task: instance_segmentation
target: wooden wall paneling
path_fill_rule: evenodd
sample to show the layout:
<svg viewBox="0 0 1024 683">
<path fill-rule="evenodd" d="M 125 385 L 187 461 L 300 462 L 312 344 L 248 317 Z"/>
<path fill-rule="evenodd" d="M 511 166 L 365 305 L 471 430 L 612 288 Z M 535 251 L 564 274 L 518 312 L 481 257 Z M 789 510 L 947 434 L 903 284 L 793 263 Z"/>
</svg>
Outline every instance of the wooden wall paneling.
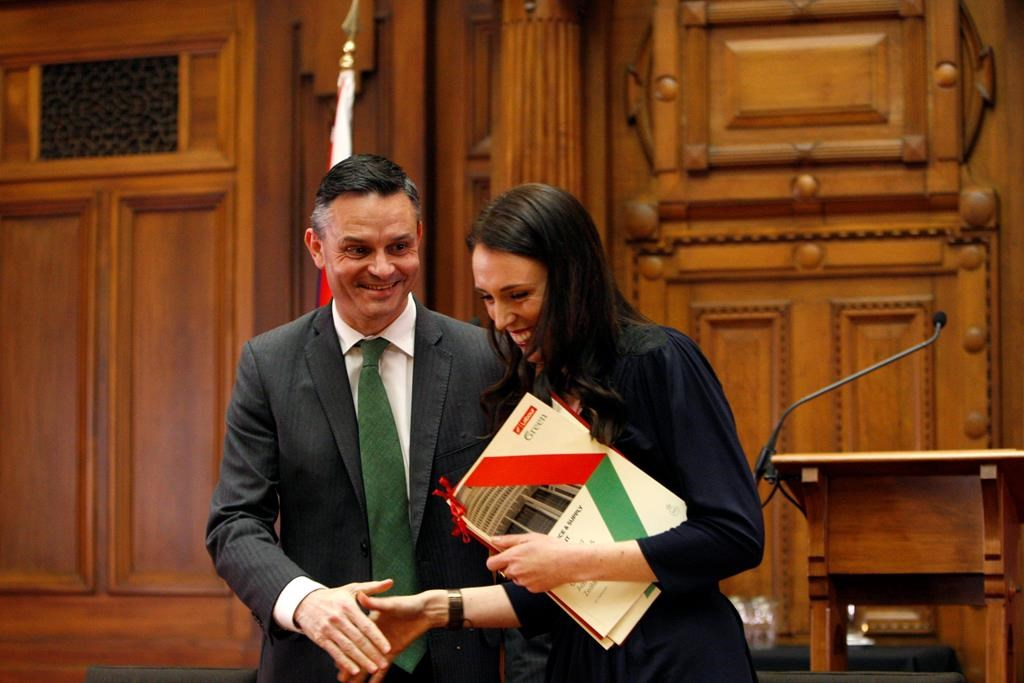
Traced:
<svg viewBox="0 0 1024 683">
<path fill-rule="evenodd" d="M 938 346 L 860 380 L 839 393 L 804 405 L 790 417 L 779 444 L 780 452 L 918 448 L 966 448 L 976 443 L 962 435 L 961 404 L 987 405 L 991 384 L 981 342 L 973 358 L 961 345 L 953 321 L 973 310 L 990 310 L 993 292 L 986 276 L 963 271 L 962 246 L 956 238 L 955 216 L 925 218 L 935 225 L 914 230 L 879 230 L 878 240 L 846 233 L 819 232 L 813 240 L 700 241 L 684 224 L 665 223 L 662 243 L 636 246 L 637 297 L 647 314 L 694 334 L 719 374 L 734 409 L 741 437 L 751 460 L 787 403 L 929 336 L 932 311 L 946 309 L 951 322 Z M 750 595 L 754 590 L 772 595 L 781 602 L 780 632 L 793 637 L 807 631 L 806 570 L 799 567 L 808 541 L 801 517 L 780 499 L 766 510 L 767 537 L 766 562 L 759 568 L 726 582 L 726 591 Z M 795 343 L 783 353 L 734 348 L 729 344 L 775 344 L 765 326 L 776 310 L 785 310 L 784 339 L 820 340 L 815 344 Z M 919 621 L 934 625 L 933 613 L 924 611 Z M 970 250 L 972 267 L 980 269 L 982 259 Z M 677 310 L 682 306 L 692 317 L 681 320 Z"/>
<path fill-rule="evenodd" d="M 605 235 L 616 276 L 625 293 L 633 290 L 632 252 L 631 241 L 653 238 L 658 230 L 656 188 L 658 180 L 653 170 L 654 148 L 651 122 L 656 101 L 648 84 L 653 79 L 653 13 L 648 3 L 612 2 L 608 42 L 607 47 L 607 79 L 610 90 L 607 111 L 609 131 L 607 177 L 608 226 Z"/>
<path fill-rule="evenodd" d="M 996 414 L 993 410 L 994 386 L 998 387 L 999 368 L 998 357 L 991 352 L 990 334 L 998 338 L 998 295 L 993 277 L 998 270 L 996 259 L 996 236 L 988 236 L 960 245 L 958 280 L 964 284 L 957 289 L 954 309 L 956 316 L 950 330 L 957 345 L 959 373 L 954 377 L 947 377 L 942 390 L 957 395 L 960 414 L 951 422 L 959 428 L 957 435 L 949 434 L 948 438 L 962 448 L 990 448 L 994 446 L 993 435 L 999 433 Z M 982 386 L 978 380 L 984 376 L 988 380 Z"/>
<path fill-rule="evenodd" d="M 580 198 L 592 216 L 609 260 L 613 263 L 620 257 L 616 252 L 621 250 L 610 232 L 610 214 L 613 206 L 609 192 L 611 180 L 610 161 L 612 127 L 610 117 L 614 102 L 621 102 L 621 98 L 614 96 L 615 67 L 616 57 L 610 47 L 613 40 L 612 24 L 613 0 L 599 0 L 587 3 L 582 14 L 581 40 L 582 64 L 580 76 L 582 95 L 582 130 L 581 141 L 582 163 L 582 194 Z"/>
<path fill-rule="evenodd" d="M 722 383 L 737 423 L 737 430 L 752 468 L 765 435 L 762 425 L 773 424 L 789 401 L 786 369 L 790 367 L 789 305 L 783 302 L 750 302 L 745 305 L 706 303 L 696 303 L 691 308 L 694 337 L 719 375 L 728 379 Z M 770 556 L 781 552 L 780 543 L 769 543 L 769 554 L 759 567 L 723 582 L 722 590 L 727 594 L 744 596 L 771 595 L 783 600 L 787 593 L 784 586 L 777 584 L 772 570 L 782 562 L 782 558 Z M 765 515 L 765 538 L 775 539 L 780 536 L 779 524 L 783 521 L 776 512 L 782 508 L 778 505 Z M 770 487 L 763 482 L 760 493 L 763 500 L 768 494 Z"/>
<path fill-rule="evenodd" d="M 94 589 L 95 522 L 92 501 L 95 478 L 92 385 L 94 374 L 93 313 L 95 305 L 95 205 L 89 197 L 15 202 L 0 200 L 0 331 L 5 341 L 0 364 L 0 520 L 0 592 L 86 593 Z"/>
<path fill-rule="evenodd" d="M 999 115 L 983 130 L 986 145 L 995 152 L 993 167 L 985 176 L 1002 179 L 996 184 L 1001 200 L 1001 229 L 999 274 L 1001 299 L 1000 303 L 1002 342 L 999 349 L 1002 371 L 1001 398 L 1002 412 L 1000 445 L 1020 445 L 1024 443 L 1024 356 L 1013 341 L 1024 338 L 1024 316 L 1020 315 L 1024 302 L 1024 219 L 1024 155 L 1018 152 L 1024 148 L 1024 121 L 1013 113 L 1024 110 L 1024 73 L 1013 65 L 1024 63 L 1024 44 L 1015 38 L 1024 32 L 1024 5 L 1007 0 L 997 9 L 982 3 L 979 8 L 989 8 L 996 15 L 986 22 L 983 29 L 986 39 L 996 44 L 996 69 L 999 75 L 1000 99 Z M 978 14 L 978 2 L 967 2 L 974 12 Z M 1018 677 L 1024 677 L 1024 672 L 1018 672 Z"/>
<path fill-rule="evenodd" d="M 45 337 L 4 357 L 32 372 L 31 380 L 3 371 L 0 392 L 5 402 L 13 395 L 34 415 L 3 435 L 15 438 L 23 455 L 0 460 L 0 485 L 13 512 L 0 515 L 0 545 L 13 538 L 10 568 L 4 564 L 0 628 L 0 681 L 81 681 L 87 663 L 251 665 L 256 661 L 252 619 L 216 576 L 203 546 L 204 527 L 221 445 L 224 410 L 239 342 L 252 333 L 254 78 L 254 14 L 250 0 L 217 0 L 199 5 L 161 0 L 138 0 L 127 13 L 123 3 L 101 1 L 89 3 L 21 3 L 0 9 L 0 75 L 0 201 L 5 244 L 23 252 L 15 268 L 3 263 L 3 315 L 33 303 L 33 314 L 19 313 L 21 329 L 4 337 Z M 177 57 L 177 149 L 169 152 L 40 160 L 41 71 L 51 64 L 156 57 Z M 44 510 L 24 497 L 30 493 L 47 504 Z M 20 540 L 27 530 L 35 535 L 27 544 Z M 4 407 L 3 418 L 21 415 Z"/>
<path fill-rule="evenodd" d="M 254 116 L 254 131 L 250 140 L 242 139 L 240 154 L 251 153 L 253 173 L 252 216 L 252 287 L 252 331 L 262 332 L 290 320 L 315 304 L 315 294 L 310 291 L 316 282 L 315 272 L 303 277 L 303 259 L 309 260 L 302 239 L 306 215 L 298 211 L 305 178 L 299 165 L 300 133 L 304 129 L 300 112 L 300 45 L 301 27 L 293 16 L 295 11 L 290 3 L 260 2 L 255 5 L 255 58 L 250 67 L 255 72 L 254 98 L 259 104 L 258 115 Z"/>
<path fill-rule="evenodd" d="M 394 99 L 392 135 L 389 140 L 392 158 L 403 166 L 419 187 L 424 197 L 431 197 L 433 190 L 429 183 L 427 163 L 427 135 L 428 108 L 426 88 L 427 76 L 427 33 L 428 9 L 426 0 L 392 0 L 389 19 L 394 25 L 392 68 L 389 77 L 392 81 L 392 95 Z"/>
<path fill-rule="evenodd" d="M 27 161 L 36 157 L 38 153 L 38 99 L 40 70 L 35 66 L 10 66 L 0 71 L 0 82 L 3 86 L 3 98 L 0 110 L 0 161 Z"/>
<path fill-rule="evenodd" d="M 178 149 L 173 152 L 146 154 L 145 173 L 235 168 L 237 153 L 235 135 L 251 114 L 238 112 L 238 87 L 251 88 L 252 80 L 239 65 L 234 23 L 248 21 L 245 0 L 221 0 L 205 5 L 201 21 L 181 9 L 181 5 L 158 0 L 140 2 L 138 12 L 126 13 L 114 2 L 90 3 L 87 16 L 85 6 L 76 6 L 69 12 L 52 5 L 27 10 L 28 6 L 6 9 L 0 19 L 5 36 L 23 24 L 28 26 L 17 40 L 5 41 L 0 50 L 0 68 L 4 75 L 4 102 L 0 143 L 0 170 L 8 180 L 125 175 L 141 172 L 138 155 L 91 157 L 39 160 L 40 74 L 46 64 L 179 55 Z M 58 45 L 53 42 L 51 28 L 70 20 L 76 24 Z M 245 41 L 251 33 L 248 26 L 238 34 Z M 169 40 L 166 33 L 180 28 L 181 34 Z M 32 42 L 48 38 L 44 44 L 32 46 Z M 100 29 L 91 22 L 109 22 Z M 161 18 L 156 22 L 150 11 Z"/>
<path fill-rule="evenodd" d="M 934 448 L 934 412 L 932 408 L 934 378 L 931 353 L 918 353 L 888 367 L 883 368 L 841 388 L 831 397 L 836 405 L 836 452 L 892 450 L 928 450 Z M 833 300 L 832 313 L 835 329 L 833 336 L 837 378 L 846 376 L 914 345 L 932 334 L 930 298 L 909 297 L 890 300 Z"/>
<path fill-rule="evenodd" d="M 434 192 L 433 209 L 426 228 L 426 238 L 431 247 L 431 303 L 437 310 L 462 320 L 487 318 L 474 292 L 472 274 L 464 240 L 474 219 L 490 196 L 490 161 L 493 136 L 493 107 L 497 93 L 498 47 L 498 4 L 493 0 L 449 0 L 435 6 L 434 25 L 440 28 L 433 39 L 434 68 L 429 71 L 434 92 L 433 132 L 435 145 L 431 182 Z"/>
<path fill-rule="evenodd" d="M 962 132 L 961 89 L 964 84 L 964 72 L 960 57 L 959 3 L 949 2 L 936 2 L 928 4 L 928 19 L 931 36 L 929 61 L 925 64 L 935 65 L 931 74 L 930 109 L 932 119 L 931 128 L 934 132 L 931 140 L 934 160 L 929 169 L 928 186 L 930 192 L 956 192 L 959 188 L 959 167 L 962 150 Z"/>
<path fill-rule="evenodd" d="M 667 16 L 679 6 L 680 21 L 655 23 L 654 39 L 655 71 L 649 86 L 654 94 L 655 167 L 659 173 L 661 211 L 680 215 L 695 203 L 791 202 L 794 191 L 826 200 L 850 196 L 924 197 L 927 191 L 940 194 L 957 191 L 944 160 L 931 156 L 929 138 L 959 127 L 958 119 L 927 118 L 929 92 L 923 67 L 932 41 L 957 30 L 944 22 L 952 1 L 929 4 L 939 16 L 926 22 L 922 3 L 817 3 L 796 8 L 769 2 L 662 2 L 652 12 Z M 684 98 L 677 100 L 673 58 L 685 62 Z M 795 186 L 801 166 L 810 178 Z"/>
<path fill-rule="evenodd" d="M 651 21 L 653 36 L 652 75 L 651 84 L 655 93 L 652 115 L 652 127 L 660 134 L 654 148 L 653 166 L 656 173 L 676 168 L 678 163 L 677 118 L 676 110 L 680 87 L 680 60 L 678 56 L 677 36 L 674 28 L 677 24 L 677 3 L 670 0 L 658 0 Z M 700 93 L 705 85 L 702 81 L 700 72 L 694 70 L 693 65 L 704 62 L 706 45 L 699 40 L 699 36 L 689 36 L 692 40 L 687 44 L 686 65 L 686 92 Z M 687 128 L 687 151 L 693 145 L 699 145 L 702 141 L 688 136 L 698 136 L 703 129 L 704 111 L 699 105 L 687 109 L 687 114 L 694 123 Z M 689 163 L 687 152 L 684 152 L 684 164 Z M 664 177 L 659 174 L 659 181 Z"/>
<path fill-rule="evenodd" d="M 582 139 L 583 135 L 581 25 L 578 3 L 567 0 L 554 0 L 544 3 L 525 4 L 511 0 L 502 0 L 500 63 L 499 79 L 501 92 L 497 107 L 497 122 L 493 158 L 492 182 L 496 194 L 523 182 L 544 182 L 564 188 L 579 197 L 583 192 L 582 165 Z"/>
<path fill-rule="evenodd" d="M 294 285 L 294 294 L 289 319 L 295 318 L 317 305 L 317 285 L 319 273 L 302 241 L 303 232 L 310 225 L 309 220 L 317 187 L 326 171 L 330 160 L 328 139 L 334 109 L 327 110 L 313 88 L 313 78 L 307 74 L 296 72 L 296 99 L 293 129 L 297 172 L 291 215 L 295 233 L 289 238 L 293 242 L 290 253 L 297 281 Z M 370 131 L 358 126 L 358 118 L 367 101 L 365 92 L 358 95 L 354 113 L 355 127 L 358 132 L 353 138 L 354 149 L 363 152 L 367 150 L 358 148 L 364 136 L 369 137 Z M 305 24 L 297 28 L 297 42 L 304 42 Z"/>
<path fill-rule="evenodd" d="M 634 295 L 634 301 L 641 312 L 655 320 L 665 320 L 670 311 L 677 311 L 685 320 L 687 308 L 679 309 L 678 305 L 669 307 L 669 311 L 666 311 L 666 255 L 657 253 L 649 253 L 636 258 L 633 265 Z"/>
<path fill-rule="evenodd" d="M 229 324 L 234 292 L 229 257 L 235 250 L 235 239 L 227 219 L 233 208 L 227 188 L 219 192 L 120 197 L 112 242 L 115 246 L 111 381 L 112 391 L 111 516 L 112 540 L 110 560 L 112 593 L 204 593 L 225 596 L 226 589 L 214 572 L 203 543 L 208 504 L 216 480 L 222 432 L 222 407 L 226 405 L 231 367 L 224 362 L 235 347 Z"/>
</svg>

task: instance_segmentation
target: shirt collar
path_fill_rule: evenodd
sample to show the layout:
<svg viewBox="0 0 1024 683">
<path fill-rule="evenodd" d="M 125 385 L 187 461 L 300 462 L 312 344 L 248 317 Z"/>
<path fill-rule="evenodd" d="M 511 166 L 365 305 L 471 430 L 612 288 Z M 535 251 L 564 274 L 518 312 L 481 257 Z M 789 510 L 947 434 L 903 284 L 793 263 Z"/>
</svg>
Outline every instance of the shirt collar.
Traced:
<svg viewBox="0 0 1024 683">
<path fill-rule="evenodd" d="M 412 294 L 410 293 L 404 310 L 392 323 L 377 335 L 373 335 L 368 338 L 383 337 L 410 357 L 414 357 L 414 346 L 416 315 L 416 308 Z M 368 337 L 347 324 L 341 317 L 335 300 L 332 304 L 332 313 L 335 329 L 338 335 L 343 354 L 347 354 L 350 349 L 361 340 Z"/>
</svg>

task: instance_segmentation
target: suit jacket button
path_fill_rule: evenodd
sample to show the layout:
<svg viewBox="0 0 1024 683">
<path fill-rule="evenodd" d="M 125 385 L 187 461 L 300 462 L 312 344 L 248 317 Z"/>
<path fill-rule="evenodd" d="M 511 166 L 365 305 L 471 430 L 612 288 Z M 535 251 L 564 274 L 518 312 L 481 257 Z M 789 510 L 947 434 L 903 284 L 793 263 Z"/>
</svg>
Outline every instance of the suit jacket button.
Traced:
<svg viewBox="0 0 1024 683">
<path fill-rule="evenodd" d="M 363 557 L 369 557 L 369 544 L 367 540 L 363 539 L 360 544 L 360 549 Z"/>
</svg>

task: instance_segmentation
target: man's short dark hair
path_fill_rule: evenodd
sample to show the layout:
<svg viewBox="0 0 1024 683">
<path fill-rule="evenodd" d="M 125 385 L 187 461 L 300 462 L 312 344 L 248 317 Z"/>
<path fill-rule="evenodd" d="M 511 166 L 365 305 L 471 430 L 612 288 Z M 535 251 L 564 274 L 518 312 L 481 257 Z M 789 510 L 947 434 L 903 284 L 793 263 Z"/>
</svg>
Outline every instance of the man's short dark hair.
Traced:
<svg viewBox="0 0 1024 683">
<path fill-rule="evenodd" d="M 376 194 L 385 197 L 401 192 L 408 197 L 414 208 L 418 222 L 421 212 L 420 199 L 417 187 L 400 166 L 385 157 L 372 154 L 357 154 L 340 161 L 325 175 L 317 191 L 311 216 L 311 226 L 319 237 L 324 237 L 324 229 L 330 220 L 330 205 L 336 198 L 345 193 L 351 193 L 359 195 Z"/>
</svg>

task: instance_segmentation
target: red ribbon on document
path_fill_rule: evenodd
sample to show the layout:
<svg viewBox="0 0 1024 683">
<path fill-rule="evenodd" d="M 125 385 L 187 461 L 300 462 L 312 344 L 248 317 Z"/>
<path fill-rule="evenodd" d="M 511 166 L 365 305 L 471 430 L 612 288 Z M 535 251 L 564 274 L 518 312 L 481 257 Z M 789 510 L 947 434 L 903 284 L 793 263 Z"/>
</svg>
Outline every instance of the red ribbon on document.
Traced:
<svg viewBox="0 0 1024 683">
<path fill-rule="evenodd" d="M 462 542 L 467 544 L 471 542 L 471 538 L 464 517 L 466 510 L 463 504 L 454 496 L 454 489 L 447 478 L 443 476 L 439 478 L 439 483 L 444 490 L 436 489 L 431 493 L 442 498 L 449 504 L 453 522 L 453 527 L 452 536 L 461 536 Z"/>
</svg>

